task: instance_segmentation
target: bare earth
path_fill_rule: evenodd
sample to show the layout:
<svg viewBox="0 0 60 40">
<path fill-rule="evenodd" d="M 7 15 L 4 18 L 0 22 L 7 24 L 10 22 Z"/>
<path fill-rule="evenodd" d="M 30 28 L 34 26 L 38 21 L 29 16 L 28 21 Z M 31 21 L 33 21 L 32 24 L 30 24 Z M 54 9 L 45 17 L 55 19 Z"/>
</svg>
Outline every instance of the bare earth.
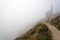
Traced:
<svg viewBox="0 0 60 40">
<path fill-rule="evenodd" d="M 51 31 L 52 32 L 53 40 L 60 40 L 60 31 L 58 30 L 53 26 L 48 23 L 45 23 Z"/>
</svg>

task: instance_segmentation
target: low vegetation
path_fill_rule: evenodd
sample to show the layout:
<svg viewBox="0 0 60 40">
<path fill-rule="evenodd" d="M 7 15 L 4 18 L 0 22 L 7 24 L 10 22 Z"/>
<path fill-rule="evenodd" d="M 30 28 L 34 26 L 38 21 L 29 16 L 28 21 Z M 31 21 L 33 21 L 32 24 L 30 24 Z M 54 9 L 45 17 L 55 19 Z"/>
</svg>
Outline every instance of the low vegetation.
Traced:
<svg viewBox="0 0 60 40">
<path fill-rule="evenodd" d="M 51 19 L 50 23 L 54 26 L 59 30 L 60 30 L 60 16 L 57 17 L 53 19 Z"/>
<path fill-rule="evenodd" d="M 52 36 L 51 32 L 48 28 L 44 23 L 37 23 L 39 24 L 35 25 L 33 30 L 31 30 L 31 32 L 26 35 L 25 36 L 21 38 L 19 37 L 16 39 L 14 40 L 52 40 Z"/>
</svg>

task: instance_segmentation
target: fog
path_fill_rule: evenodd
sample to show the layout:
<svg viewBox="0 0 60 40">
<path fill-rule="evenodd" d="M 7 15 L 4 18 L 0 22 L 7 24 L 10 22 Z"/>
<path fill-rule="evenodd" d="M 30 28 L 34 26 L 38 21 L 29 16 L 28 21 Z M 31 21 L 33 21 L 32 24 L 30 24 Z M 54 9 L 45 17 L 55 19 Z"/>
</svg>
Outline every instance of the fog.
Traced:
<svg viewBox="0 0 60 40">
<path fill-rule="evenodd" d="M 56 0 L 52 1 L 52 0 L 0 0 L 0 40 L 14 40 L 17 37 L 29 30 L 30 28 L 32 28 L 32 26 L 34 26 L 37 22 L 46 17 L 45 15 L 48 10 L 50 10 L 50 7 L 52 3 L 54 8 L 54 11 L 57 11 L 58 10 L 59 11 L 60 9 L 59 8 L 60 8 L 60 6 L 59 5 L 57 5 L 59 2 L 57 3 L 57 1 Z M 56 7 L 59 7 L 59 8 Z M 55 5 L 55 4 L 57 4 Z M 56 5 L 57 5 L 57 6 Z"/>
</svg>

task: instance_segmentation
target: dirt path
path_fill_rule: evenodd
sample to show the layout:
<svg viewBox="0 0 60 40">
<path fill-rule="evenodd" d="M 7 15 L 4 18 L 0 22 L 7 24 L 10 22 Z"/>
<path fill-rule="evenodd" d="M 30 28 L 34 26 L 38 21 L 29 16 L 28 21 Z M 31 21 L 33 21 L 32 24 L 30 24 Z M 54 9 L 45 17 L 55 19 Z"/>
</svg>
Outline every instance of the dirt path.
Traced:
<svg viewBox="0 0 60 40">
<path fill-rule="evenodd" d="M 58 30 L 53 26 L 48 23 L 45 23 L 51 31 L 52 32 L 53 40 L 60 40 L 60 31 Z"/>
</svg>

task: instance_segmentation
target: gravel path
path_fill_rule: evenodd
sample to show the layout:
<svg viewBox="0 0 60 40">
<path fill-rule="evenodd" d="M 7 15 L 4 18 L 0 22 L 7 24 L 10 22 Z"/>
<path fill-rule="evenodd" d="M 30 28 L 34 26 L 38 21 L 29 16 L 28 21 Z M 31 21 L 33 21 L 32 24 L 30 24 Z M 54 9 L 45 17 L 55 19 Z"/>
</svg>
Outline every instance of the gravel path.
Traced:
<svg viewBox="0 0 60 40">
<path fill-rule="evenodd" d="M 52 32 L 53 40 L 60 40 L 60 31 L 58 30 L 53 26 L 48 23 L 45 23 L 51 31 Z"/>
</svg>

